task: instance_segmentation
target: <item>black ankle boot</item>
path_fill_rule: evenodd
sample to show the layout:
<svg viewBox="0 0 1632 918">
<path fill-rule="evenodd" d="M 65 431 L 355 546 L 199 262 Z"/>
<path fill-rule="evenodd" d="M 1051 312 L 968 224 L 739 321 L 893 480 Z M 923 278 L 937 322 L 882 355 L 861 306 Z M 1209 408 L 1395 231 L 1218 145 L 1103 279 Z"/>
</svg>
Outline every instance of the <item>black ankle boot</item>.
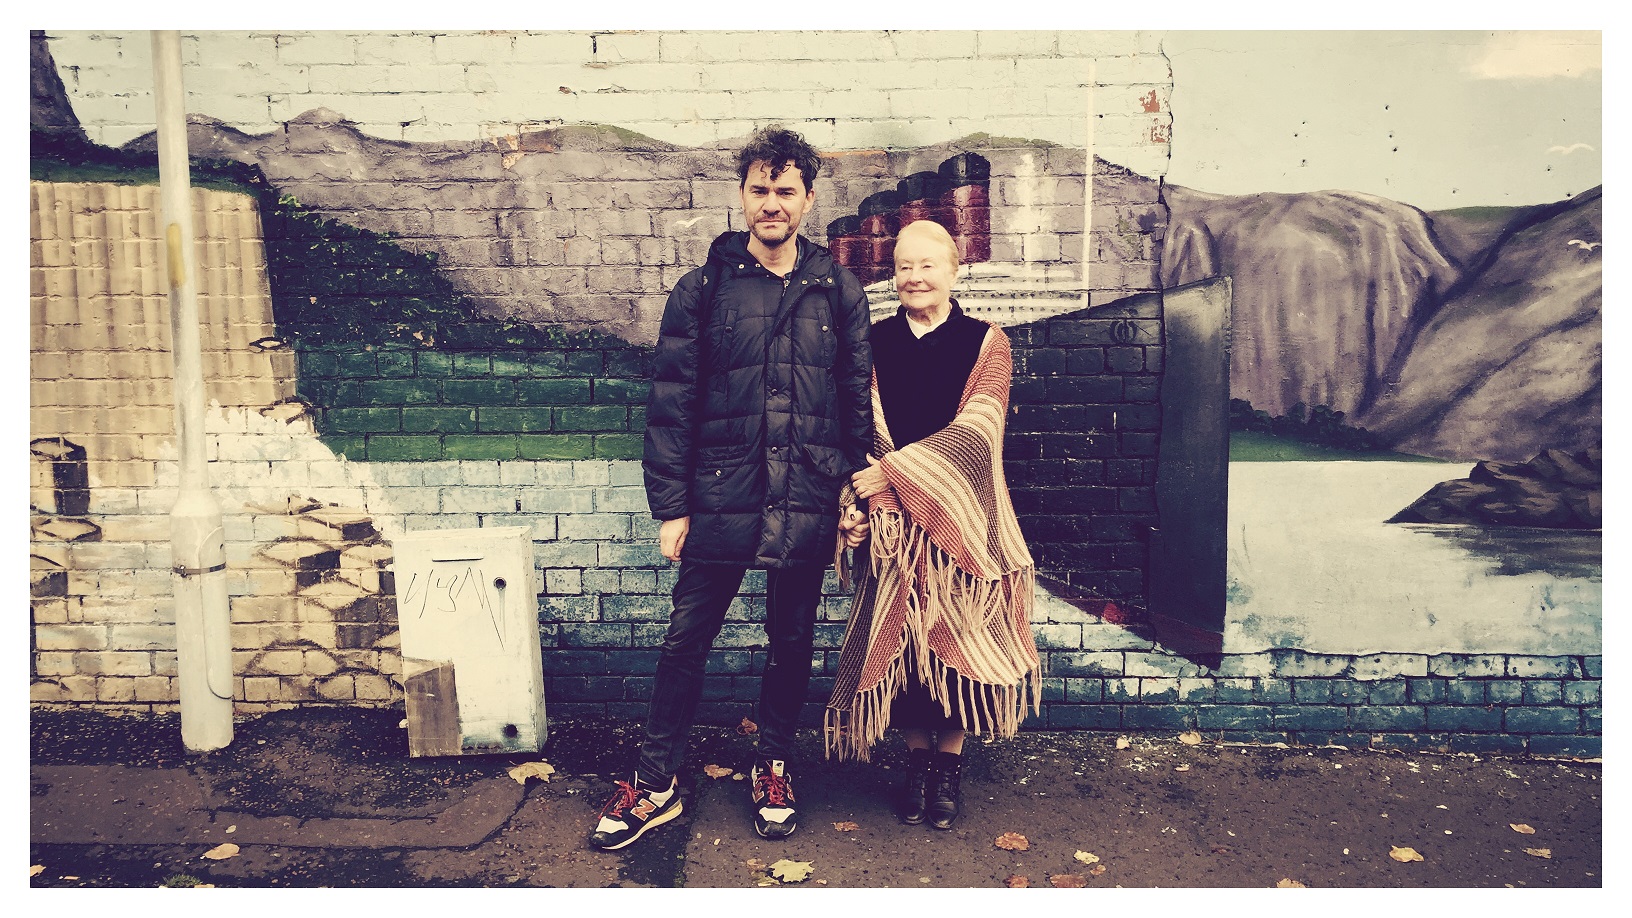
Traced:
<svg viewBox="0 0 1632 918">
<path fill-rule="evenodd" d="M 926 815 L 926 785 L 932 757 L 929 749 L 909 749 L 904 783 L 897 791 L 896 814 L 903 823 L 913 825 L 921 823 Z"/>
<path fill-rule="evenodd" d="M 926 812 L 931 825 L 939 830 L 951 829 L 958 815 L 960 800 L 961 754 L 936 750 L 933 756 L 927 787 Z"/>
</svg>

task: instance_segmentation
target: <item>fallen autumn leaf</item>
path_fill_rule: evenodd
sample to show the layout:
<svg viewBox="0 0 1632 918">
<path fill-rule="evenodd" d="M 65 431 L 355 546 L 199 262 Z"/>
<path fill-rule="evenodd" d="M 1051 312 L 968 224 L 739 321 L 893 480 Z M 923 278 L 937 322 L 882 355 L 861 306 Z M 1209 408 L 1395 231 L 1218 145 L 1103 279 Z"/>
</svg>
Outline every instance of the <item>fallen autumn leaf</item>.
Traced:
<svg viewBox="0 0 1632 918">
<path fill-rule="evenodd" d="M 1103 874 L 1107 871 L 1107 867 L 1103 864 L 1096 864 L 1089 869 L 1088 873 L 1092 876 L 1097 877 Z"/>
<path fill-rule="evenodd" d="M 1551 848 L 1524 848 L 1525 853 L 1539 858 L 1548 859 L 1552 859 Z"/>
<path fill-rule="evenodd" d="M 1098 863 L 1101 859 L 1096 855 L 1082 850 L 1078 850 L 1073 854 L 1074 859 L 1085 864 L 1091 864 Z"/>
<path fill-rule="evenodd" d="M 1132 745 L 1127 736 L 1122 736 L 1117 738 L 1115 745 L 1115 748 L 1119 750 L 1127 749 Z"/>
<path fill-rule="evenodd" d="M 237 856 L 240 852 L 239 846 L 231 843 L 224 843 L 211 849 L 201 856 L 203 859 L 222 860 Z"/>
<path fill-rule="evenodd" d="M 1062 875 L 1053 875 L 1049 876 L 1049 881 L 1051 885 L 1057 888 L 1082 888 L 1086 886 L 1086 877 L 1078 874 L 1066 874 Z"/>
<path fill-rule="evenodd" d="M 39 875 L 45 869 L 43 865 L 31 865 L 29 876 L 32 877 Z"/>
<path fill-rule="evenodd" d="M 1304 883 L 1288 878 L 1283 878 L 1276 883 L 1276 888 L 1307 888 Z"/>
<path fill-rule="evenodd" d="M 835 830 L 842 832 L 850 832 L 858 830 L 860 828 L 858 824 L 852 821 L 843 821 L 833 823 Z"/>
<path fill-rule="evenodd" d="M 1392 859 L 1402 863 L 1424 861 L 1423 856 L 1414 849 L 1410 847 L 1402 847 L 1396 846 L 1391 848 L 1389 855 Z"/>
<path fill-rule="evenodd" d="M 1202 737 L 1197 731 L 1188 731 L 1178 736 L 1179 741 L 1186 745 L 1196 745 L 1202 743 Z"/>
<path fill-rule="evenodd" d="M 1025 836 L 1012 832 L 1006 832 L 995 839 L 994 844 L 1001 849 L 1025 851 L 1029 849 L 1029 841 Z"/>
<path fill-rule="evenodd" d="M 809 862 L 804 862 L 782 859 L 770 865 L 770 875 L 775 878 L 785 883 L 794 883 L 802 881 L 810 876 L 813 870 L 813 865 Z"/>
<path fill-rule="evenodd" d="M 1510 824 L 1510 828 L 1514 831 L 1521 834 L 1530 835 L 1535 833 L 1535 829 L 1527 824 Z"/>
<path fill-rule="evenodd" d="M 713 764 L 706 764 L 703 769 L 705 774 L 714 779 L 718 779 L 735 774 L 734 770 L 730 768 Z"/>
<path fill-rule="evenodd" d="M 1030 884 L 1029 879 L 1024 876 L 1010 874 L 1004 881 L 1006 887 L 1011 888 L 1029 888 Z"/>
<path fill-rule="evenodd" d="M 530 777 L 537 777 L 547 783 L 550 777 L 555 771 L 554 767 L 545 761 L 522 763 L 506 770 L 510 777 L 523 786 Z"/>
<path fill-rule="evenodd" d="M 757 725 L 745 716 L 735 730 L 741 735 L 750 735 L 756 733 L 758 729 Z"/>
</svg>

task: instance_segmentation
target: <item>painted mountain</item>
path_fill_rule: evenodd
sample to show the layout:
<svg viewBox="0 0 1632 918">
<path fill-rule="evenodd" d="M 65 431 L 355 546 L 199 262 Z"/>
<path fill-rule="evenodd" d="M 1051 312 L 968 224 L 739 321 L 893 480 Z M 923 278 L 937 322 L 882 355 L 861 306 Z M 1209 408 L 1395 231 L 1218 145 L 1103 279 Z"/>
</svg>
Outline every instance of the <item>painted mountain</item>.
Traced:
<svg viewBox="0 0 1632 918">
<path fill-rule="evenodd" d="M 1457 460 L 1526 460 L 1548 448 L 1583 450 L 1601 440 L 1601 188 L 1549 206 L 1517 208 L 1478 208 L 1432 213 L 1374 196 L 1344 192 L 1223 196 L 1170 185 L 1163 192 L 1172 212 L 1162 260 L 1163 285 L 1174 286 L 1221 274 L 1233 277 L 1231 394 L 1277 416 L 1298 403 L 1330 406 L 1402 450 Z"/>
</svg>

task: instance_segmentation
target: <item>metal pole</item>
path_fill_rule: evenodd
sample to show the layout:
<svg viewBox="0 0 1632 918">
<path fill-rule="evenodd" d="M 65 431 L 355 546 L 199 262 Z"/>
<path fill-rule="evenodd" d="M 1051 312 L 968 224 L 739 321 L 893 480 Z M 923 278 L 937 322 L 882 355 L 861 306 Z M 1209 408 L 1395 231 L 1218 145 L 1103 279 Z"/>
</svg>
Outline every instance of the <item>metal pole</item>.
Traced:
<svg viewBox="0 0 1632 918">
<path fill-rule="evenodd" d="M 179 32 L 154 30 L 151 34 L 155 84 L 161 196 L 172 329 L 179 477 L 179 494 L 171 515 L 172 557 L 177 629 L 178 677 L 184 745 L 188 751 L 203 752 L 226 747 L 233 738 L 230 617 L 225 576 L 224 538 L 220 506 L 208 485 L 205 446 L 205 395 L 201 361 L 191 193 Z"/>
<path fill-rule="evenodd" d="M 1092 59 L 1088 62 L 1087 95 L 1087 109 L 1085 151 L 1086 161 L 1084 179 L 1083 226 L 1081 261 L 1082 266 L 1081 279 L 1082 294 L 1081 308 L 1091 306 L 1091 266 L 1094 254 L 1094 245 L 1092 236 L 1095 170 L 1095 139 L 1097 76 L 1097 61 Z"/>
</svg>

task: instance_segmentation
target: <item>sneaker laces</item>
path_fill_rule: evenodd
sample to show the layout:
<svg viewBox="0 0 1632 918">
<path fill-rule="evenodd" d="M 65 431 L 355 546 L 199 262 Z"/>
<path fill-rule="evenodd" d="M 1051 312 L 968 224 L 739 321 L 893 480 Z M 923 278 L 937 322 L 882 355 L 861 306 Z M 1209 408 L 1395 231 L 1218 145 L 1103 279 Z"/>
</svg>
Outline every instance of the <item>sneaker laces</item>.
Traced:
<svg viewBox="0 0 1632 918">
<path fill-rule="evenodd" d="M 789 787 L 789 782 L 785 775 L 778 774 L 766 766 L 760 771 L 756 780 L 759 787 L 767 799 L 762 806 L 787 807 L 786 797 Z"/>
<path fill-rule="evenodd" d="M 618 817 L 627 809 L 633 806 L 638 798 L 638 791 L 632 783 L 620 780 L 616 782 L 617 788 L 612 797 L 603 808 L 601 816 L 607 816 Z"/>
</svg>

